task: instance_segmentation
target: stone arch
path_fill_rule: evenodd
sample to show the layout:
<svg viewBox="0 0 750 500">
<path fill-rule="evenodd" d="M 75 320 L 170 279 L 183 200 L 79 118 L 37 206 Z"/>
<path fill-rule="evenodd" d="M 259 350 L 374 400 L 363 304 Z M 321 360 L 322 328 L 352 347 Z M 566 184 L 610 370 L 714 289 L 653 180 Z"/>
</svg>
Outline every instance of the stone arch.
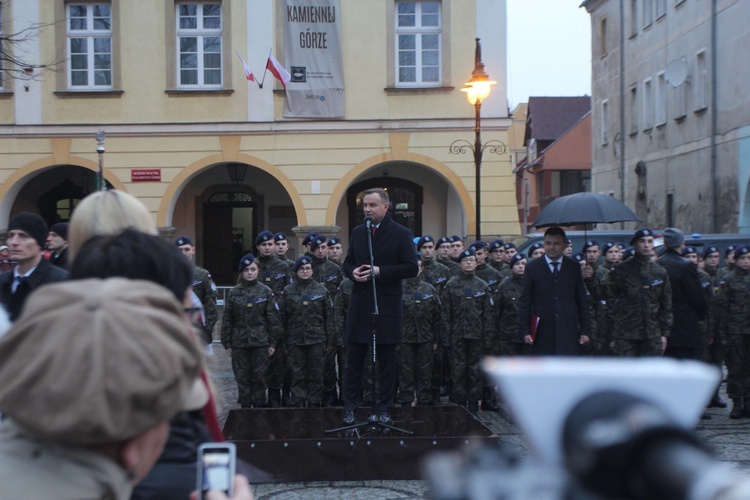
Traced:
<svg viewBox="0 0 750 500">
<path fill-rule="evenodd" d="M 198 174 L 204 170 L 227 161 L 222 154 L 215 154 L 200 159 L 184 167 L 168 186 L 163 196 L 157 215 L 157 226 L 162 227 L 171 225 L 176 202 L 185 186 Z M 232 160 L 233 163 L 244 163 L 250 166 L 261 169 L 273 176 L 285 189 L 292 201 L 299 225 L 307 225 L 306 214 L 302 200 L 296 188 L 290 179 L 281 170 L 269 163 L 254 156 L 239 154 L 237 158 Z"/>
</svg>

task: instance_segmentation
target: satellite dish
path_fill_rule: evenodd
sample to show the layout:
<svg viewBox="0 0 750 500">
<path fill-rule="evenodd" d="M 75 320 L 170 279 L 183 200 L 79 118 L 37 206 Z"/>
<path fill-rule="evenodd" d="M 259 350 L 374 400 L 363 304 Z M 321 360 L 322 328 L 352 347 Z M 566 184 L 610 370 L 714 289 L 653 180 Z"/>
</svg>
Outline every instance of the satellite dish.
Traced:
<svg viewBox="0 0 750 500">
<path fill-rule="evenodd" d="M 677 88 L 686 81 L 688 68 L 686 56 L 672 61 L 666 67 L 665 75 L 667 81 L 672 87 Z"/>
</svg>

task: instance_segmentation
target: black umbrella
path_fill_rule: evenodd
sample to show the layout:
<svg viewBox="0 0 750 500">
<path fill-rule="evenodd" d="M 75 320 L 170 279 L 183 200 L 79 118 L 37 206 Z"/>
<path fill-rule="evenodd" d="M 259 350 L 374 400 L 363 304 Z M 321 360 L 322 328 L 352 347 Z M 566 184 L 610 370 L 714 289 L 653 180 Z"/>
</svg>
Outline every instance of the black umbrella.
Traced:
<svg viewBox="0 0 750 500">
<path fill-rule="evenodd" d="M 533 224 L 533 227 L 565 226 L 632 221 L 641 221 L 625 204 L 611 196 L 587 192 L 582 192 L 557 198 L 547 205 L 539 214 Z"/>
</svg>

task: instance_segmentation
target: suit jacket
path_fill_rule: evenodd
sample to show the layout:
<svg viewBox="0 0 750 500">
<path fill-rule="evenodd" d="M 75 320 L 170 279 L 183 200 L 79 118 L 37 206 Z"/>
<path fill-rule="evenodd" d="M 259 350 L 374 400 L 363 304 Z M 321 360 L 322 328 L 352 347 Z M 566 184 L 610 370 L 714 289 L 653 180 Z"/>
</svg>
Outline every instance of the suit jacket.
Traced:
<svg viewBox="0 0 750 500">
<path fill-rule="evenodd" d="M 544 257 L 533 260 L 526 266 L 521 289 L 521 296 L 518 309 L 518 333 L 521 339 L 530 334 L 531 315 L 539 316 L 536 338 L 532 347 L 532 355 L 576 355 L 580 353 L 579 337 L 583 335 L 590 336 L 590 316 L 580 264 L 563 255 L 557 279 L 555 279 Z"/>
<path fill-rule="evenodd" d="M 402 280 L 416 276 L 418 272 L 418 267 L 412 234 L 408 229 L 392 220 L 390 213 L 387 213 L 373 238 L 374 265 L 380 267 L 380 274 L 376 281 L 379 316 L 375 327 L 377 344 L 396 344 L 402 342 Z M 353 228 L 347 255 L 342 266 L 346 276 L 354 282 L 347 311 L 346 330 L 346 341 L 365 343 L 371 342 L 373 330 L 373 300 L 372 283 L 369 281 L 362 283 L 354 281 L 353 270 L 364 264 L 369 264 L 368 228 L 363 224 Z"/>
<path fill-rule="evenodd" d="M 665 268 L 669 276 L 672 292 L 673 323 L 670 332 L 668 345 L 672 347 L 679 347 L 701 349 L 705 346 L 705 340 L 702 335 L 698 322 L 706 317 L 707 302 L 695 264 L 688 260 L 672 249 L 667 249 L 663 255 L 655 262 Z"/>
<path fill-rule="evenodd" d="M 37 267 L 23 283 L 19 284 L 15 294 L 12 293 L 12 284 L 14 279 L 13 270 L 0 274 L 0 301 L 5 307 L 9 315 L 10 320 L 14 321 L 20 316 L 24 304 L 29 295 L 36 289 L 45 284 L 66 280 L 69 275 L 68 271 L 52 265 L 48 260 L 42 258 Z"/>
</svg>

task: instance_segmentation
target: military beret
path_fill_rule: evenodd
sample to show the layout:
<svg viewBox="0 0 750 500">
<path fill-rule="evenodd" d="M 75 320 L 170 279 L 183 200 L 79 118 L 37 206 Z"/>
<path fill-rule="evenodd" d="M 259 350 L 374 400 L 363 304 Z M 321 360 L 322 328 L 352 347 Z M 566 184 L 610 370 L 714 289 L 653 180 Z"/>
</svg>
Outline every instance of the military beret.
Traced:
<svg viewBox="0 0 750 500">
<path fill-rule="evenodd" d="M 311 251 L 315 251 L 318 247 L 327 243 L 327 238 L 322 235 L 318 235 L 310 241 L 310 249 Z"/>
<path fill-rule="evenodd" d="M 631 246 L 632 245 L 638 240 L 644 237 L 651 236 L 649 237 L 654 237 L 655 235 L 653 231 L 651 229 L 647 228 L 643 228 L 636 231 L 630 241 Z"/>
<path fill-rule="evenodd" d="M 437 240 L 436 245 L 437 246 L 439 247 L 440 246 L 447 243 L 448 244 L 451 242 L 449 237 L 444 236 Z"/>
<path fill-rule="evenodd" d="M 510 248 L 516 249 L 516 245 L 515 244 L 511 242 L 508 242 L 504 244 L 503 247 L 505 250 L 512 249 Z"/>
<path fill-rule="evenodd" d="M 580 252 L 575 254 L 571 257 L 575 260 L 580 263 L 586 260 L 586 257 L 584 253 Z"/>
<path fill-rule="evenodd" d="M 483 241 L 474 241 L 470 246 L 470 248 L 474 248 L 475 251 L 480 249 L 484 249 L 489 247 L 488 243 L 487 243 Z"/>
<path fill-rule="evenodd" d="M 526 256 L 522 253 L 516 253 L 510 260 L 510 266 L 512 267 L 517 263 L 523 260 L 526 260 Z"/>
<path fill-rule="evenodd" d="M 286 234 L 282 232 L 278 232 L 274 234 L 274 241 L 279 242 L 279 241 L 283 241 L 288 239 Z"/>
<path fill-rule="evenodd" d="M 683 251 L 682 254 L 684 256 L 693 253 L 698 254 L 696 247 L 692 246 L 686 246 Z"/>
<path fill-rule="evenodd" d="M 268 241 L 272 241 L 274 239 L 274 235 L 270 231 L 266 230 L 259 232 L 254 241 L 255 246 L 257 246 L 263 243 Z"/>
<path fill-rule="evenodd" d="M 727 257 L 727 256 L 735 251 L 736 247 L 735 245 L 729 245 L 726 250 L 725 253 L 725 257 Z"/>
<path fill-rule="evenodd" d="M 536 242 L 529 247 L 529 252 L 530 256 L 534 251 L 545 248 L 544 247 L 544 244 L 540 242 Z"/>
<path fill-rule="evenodd" d="M 572 245 L 572 240 L 570 238 L 566 238 L 566 240 L 565 240 L 567 245 Z"/>
<path fill-rule="evenodd" d="M 582 252 L 586 252 L 588 248 L 595 246 L 599 246 L 599 242 L 597 240 L 593 239 L 588 239 L 584 244 L 582 248 Z"/>
<path fill-rule="evenodd" d="M 489 246 L 491 251 L 501 248 L 503 248 L 504 242 L 502 239 L 496 239 L 491 242 Z"/>
<path fill-rule="evenodd" d="M 186 245 L 194 246 L 193 242 L 189 237 L 185 236 L 181 236 L 174 242 L 177 247 L 181 246 Z"/>
<path fill-rule="evenodd" d="M 251 253 L 248 253 L 241 258 L 239 264 L 239 269 L 237 269 L 241 272 L 247 267 L 251 265 L 256 260 L 255 256 Z"/>
<path fill-rule="evenodd" d="M 417 250 L 421 249 L 422 245 L 423 245 L 428 242 L 436 243 L 433 237 L 429 235 L 423 235 L 422 237 L 418 238 L 416 245 Z"/>
<path fill-rule="evenodd" d="M 741 256 L 750 252 L 750 248 L 747 246 L 743 244 L 744 245 L 739 245 L 735 248 L 734 253 L 735 260 Z"/>
<path fill-rule="evenodd" d="M 311 232 L 306 235 L 302 242 L 303 246 L 307 246 L 312 240 L 314 237 L 318 235 L 319 234 L 315 232 Z"/>
<path fill-rule="evenodd" d="M 618 242 L 616 243 L 618 247 L 621 251 L 624 251 L 626 248 L 625 244 L 621 242 Z"/>
<path fill-rule="evenodd" d="M 460 253 L 456 259 L 459 263 L 464 259 L 471 257 L 475 257 L 475 251 L 473 248 L 469 248 Z"/>
<path fill-rule="evenodd" d="M 296 259 L 292 267 L 292 271 L 295 273 L 303 266 L 308 264 L 312 264 L 312 260 L 309 256 L 305 255 Z"/>
<path fill-rule="evenodd" d="M 342 240 L 338 237 L 333 237 L 329 239 L 327 243 L 329 247 L 330 246 L 336 245 L 342 243 Z"/>
<path fill-rule="evenodd" d="M 609 250 L 617 246 L 618 246 L 617 243 L 611 240 L 609 241 L 607 241 L 602 248 L 602 252 L 606 254 Z"/>
<path fill-rule="evenodd" d="M 633 256 L 635 252 L 633 248 L 629 247 L 623 251 L 622 257 L 622 261 L 624 261 L 628 259 Z"/>
<path fill-rule="evenodd" d="M 453 243 L 454 242 L 463 242 L 463 238 L 457 235 L 452 235 L 454 236 L 450 237 L 450 241 Z"/>
<path fill-rule="evenodd" d="M 704 249 L 704 251 L 702 255 L 704 259 L 708 257 L 708 255 L 712 254 L 713 253 L 719 253 L 719 249 L 715 246 L 711 245 Z"/>
</svg>

